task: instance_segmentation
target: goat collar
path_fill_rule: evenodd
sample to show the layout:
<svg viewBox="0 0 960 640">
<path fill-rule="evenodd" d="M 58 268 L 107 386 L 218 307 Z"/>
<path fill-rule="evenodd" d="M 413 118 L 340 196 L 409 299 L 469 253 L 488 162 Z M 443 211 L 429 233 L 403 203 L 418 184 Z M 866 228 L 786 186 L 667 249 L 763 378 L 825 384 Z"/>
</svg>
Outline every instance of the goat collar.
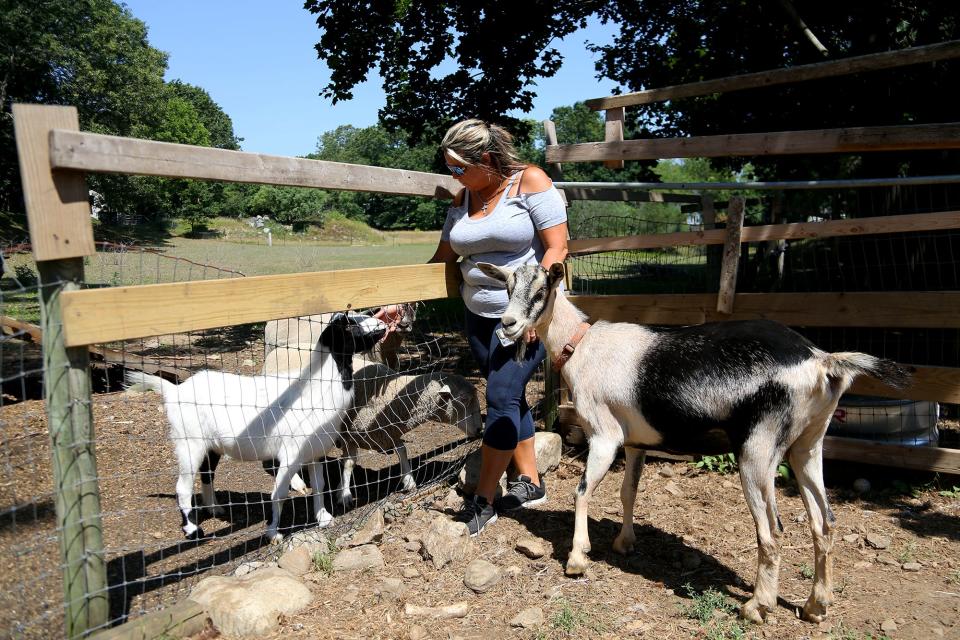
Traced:
<svg viewBox="0 0 960 640">
<path fill-rule="evenodd" d="M 553 366 L 554 370 L 559 372 L 573 354 L 577 346 L 592 325 L 586 322 L 582 322 L 573 335 L 553 360 Z"/>
</svg>

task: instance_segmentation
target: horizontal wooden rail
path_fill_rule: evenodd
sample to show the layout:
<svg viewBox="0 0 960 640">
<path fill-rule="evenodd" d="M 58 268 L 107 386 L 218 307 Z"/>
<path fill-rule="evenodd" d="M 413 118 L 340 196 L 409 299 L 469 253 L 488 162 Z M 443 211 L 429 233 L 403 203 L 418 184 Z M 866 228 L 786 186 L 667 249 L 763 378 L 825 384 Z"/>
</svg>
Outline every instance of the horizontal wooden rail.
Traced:
<svg viewBox="0 0 960 640">
<path fill-rule="evenodd" d="M 652 103 L 683 98 L 715 94 L 845 75 L 868 71 L 873 71 L 960 57 L 960 39 L 936 44 L 915 47 L 897 51 L 883 52 L 812 64 L 752 73 L 685 84 L 652 89 L 619 95 L 586 100 L 585 105 L 594 110 L 601 110 Z"/>
<path fill-rule="evenodd" d="M 451 176 L 362 165 L 261 154 L 63 130 L 52 130 L 50 138 L 50 159 L 52 168 L 94 172 L 117 173 L 318 188 L 440 198 L 451 198 L 461 187 Z"/>
<path fill-rule="evenodd" d="M 830 436 L 826 436 L 824 440 L 823 455 L 825 459 L 831 459 L 893 467 L 943 473 L 956 474 L 960 473 L 960 450 L 948 448 L 920 446 L 910 446 L 859 439 Z"/>
<path fill-rule="evenodd" d="M 563 192 L 568 200 L 618 201 L 677 203 L 692 205 L 701 201 L 701 196 L 681 194 L 665 193 L 649 191 L 608 188 L 569 188 L 557 185 Z"/>
<path fill-rule="evenodd" d="M 593 296 L 571 296 L 571 302 L 594 319 L 658 325 L 687 325 L 724 320 L 769 319 L 793 326 L 901 328 L 960 328 L 960 292 L 890 292 L 828 293 L 815 292 L 811 293 L 736 293 L 733 314 L 720 314 L 716 312 L 717 294 L 672 294 Z"/>
<path fill-rule="evenodd" d="M 394 303 L 459 296 L 459 269 L 453 264 L 427 264 L 350 270 L 276 275 L 242 278 L 106 288 L 66 292 L 61 297 L 65 341 L 70 347 L 235 325 L 354 308 L 362 308 Z"/>
<path fill-rule="evenodd" d="M 566 162 L 591 162 L 613 160 L 638 160 L 698 157 L 744 157 L 749 156 L 923 150 L 960 148 L 960 123 L 909 125 L 719 135 L 683 138 L 645 139 L 546 146 L 546 159 L 547 163 Z"/>
<path fill-rule="evenodd" d="M 789 240 L 874 234 L 932 231 L 960 228 L 960 210 L 925 214 L 909 214 L 818 222 L 752 226 L 743 228 L 742 242 L 756 242 L 770 240 Z M 724 230 L 720 229 L 698 231 L 572 240 L 568 242 L 569 255 L 576 256 L 606 251 L 651 249 L 677 246 L 722 244 L 724 240 Z"/>
<path fill-rule="evenodd" d="M 960 473 L 960 450 L 947 448 L 920 446 L 911 446 L 873 441 L 864 439 L 829 436 L 824 437 L 823 458 L 929 471 L 956 474 Z M 558 413 L 561 424 L 568 425 L 575 425 L 583 429 L 584 421 L 572 403 L 566 403 L 559 406 Z M 678 460 L 691 459 L 687 456 L 666 453 L 652 449 L 647 453 L 655 457 L 663 457 L 667 459 Z"/>
</svg>

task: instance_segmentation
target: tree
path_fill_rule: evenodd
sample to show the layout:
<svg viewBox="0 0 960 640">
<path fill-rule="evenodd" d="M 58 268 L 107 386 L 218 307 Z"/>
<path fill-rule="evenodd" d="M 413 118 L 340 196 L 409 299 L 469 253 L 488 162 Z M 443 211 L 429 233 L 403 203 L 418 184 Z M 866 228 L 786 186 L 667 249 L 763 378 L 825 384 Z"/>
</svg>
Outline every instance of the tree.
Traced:
<svg viewBox="0 0 960 640">
<path fill-rule="evenodd" d="M 323 33 L 316 49 L 333 72 L 321 95 L 337 100 L 350 98 L 352 89 L 375 67 L 383 78 L 388 103 L 380 113 L 384 126 L 406 129 L 414 139 L 439 135 L 451 121 L 470 116 L 503 122 L 523 133 L 523 124 L 506 115 L 511 109 L 531 110 L 536 78 L 553 76 L 563 59 L 549 43 L 577 31 L 591 15 L 620 25 L 614 44 L 593 48 L 602 55 L 597 65 L 598 76 L 611 77 L 630 91 L 822 61 L 824 57 L 810 42 L 782 3 L 739 0 L 625 0 L 546 3 L 530 2 L 507 12 L 490 0 L 467 3 L 379 2 L 361 8 L 356 2 L 306 1 Z M 954 121 L 954 104 L 945 98 L 957 84 L 958 60 L 881 72 L 864 73 L 833 79 L 654 104 L 628 110 L 628 126 L 652 136 L 674 136 Z M 813 0 L 802 4 L 802 18 L 827 48 L 829 60 L 956 39 L 960 33 L 955 2 L 919 3 L 900 0 L 842 3 Z M 849 157 L 788 157 L 752 159 L 759 177 L 838 177 L 957 172 L 957 153 L 867 154 L 852 161 Z M 453 71 L 443 75 L 439 65 L 453 61 Z M 726 164 L 736 171 L 745 159 L 734 159 Z"/>
<path fill-rule="evenodd" d="M 378 68 L 388 100 L 379 117 L 383 126 L 406 131 L 413 143 L 423 138 L 436 142 L 450 124 L 467 116 L 499 121 L 524 138 L 528 133 L 524 122 L 506 115 L 513 110 L 531 111 L 537 79 L 554 76 L 563 58 L 552 43 L 586 25 L 586 18 L 601 6 L 596 0 L 562 0 L 525 2 L 519 11 L 505 11 L 503 5 L 493 0 L 466 2 L 407 0 L 365 3 L 339 0 L 306 0 L 304 7 L 314 14 L 322 34 L 315 50 L 331 69 L 331 79 L 320 94 L 336 102 L 352 98 L 352 89 L 367 78 L 370 69 Z M 450 58 L 456 67 L 445 76 L 436 69 Z"/>
</svg>

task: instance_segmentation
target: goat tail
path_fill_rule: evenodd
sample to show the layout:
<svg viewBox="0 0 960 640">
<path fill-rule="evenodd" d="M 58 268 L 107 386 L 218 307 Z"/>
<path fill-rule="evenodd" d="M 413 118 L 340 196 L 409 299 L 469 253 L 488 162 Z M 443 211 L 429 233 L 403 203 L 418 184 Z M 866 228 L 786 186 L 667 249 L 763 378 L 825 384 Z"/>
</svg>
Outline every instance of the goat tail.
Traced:
<svg viewBox="0 0 960 640">
<path fill-rule="evenodd" d="M 876 379 L 885 385 L 899 389 L 903 389 L 910 383 L 912 376 L 910 372 L 893 361 L 858 352 L 837 352 L 825 354 L 826 358 L 827 374 L 832 378 L 842 378 L 851 380 L 860 375 L 867 375 Z"/>
<path fill-rule="evenodd" d="M 129 390 L 149 390 L 159 392 L 163 394 L 165 400 L 176 395 L 177 385 L 158 376 L 151 375 L 140 371 L 127 370 L 124 374 L 124 387 Z"/>
</svg>

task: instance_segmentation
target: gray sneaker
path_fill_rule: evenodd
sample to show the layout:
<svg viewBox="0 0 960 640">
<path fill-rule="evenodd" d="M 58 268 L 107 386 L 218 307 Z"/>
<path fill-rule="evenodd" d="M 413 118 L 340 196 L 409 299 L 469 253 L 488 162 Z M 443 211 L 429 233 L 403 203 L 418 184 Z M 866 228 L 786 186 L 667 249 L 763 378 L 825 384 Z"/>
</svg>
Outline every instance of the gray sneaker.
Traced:
<svg viewBox="0 0 960 640">
<path fill-rule="evenodd" d="M 522 508 L 535 506 L 543 503 L 548 500 L 541 476 L 541 486 L 535 485 L 529 476 L 521 475 L 515 482 L 508 482 L 507 491 L 497 502 L 497 511 L 507 512 Z"/>
<path fill-rule="evenodd" d="M 465 500 L 463 505 L 454 518 L 455 521 L 466 523 L 470 537 L 475 537 L 488 525 L 497 520 L 497 513 L 493 506 L 482 496 L 476 495 L 471 498 Z"/>
</svg>

